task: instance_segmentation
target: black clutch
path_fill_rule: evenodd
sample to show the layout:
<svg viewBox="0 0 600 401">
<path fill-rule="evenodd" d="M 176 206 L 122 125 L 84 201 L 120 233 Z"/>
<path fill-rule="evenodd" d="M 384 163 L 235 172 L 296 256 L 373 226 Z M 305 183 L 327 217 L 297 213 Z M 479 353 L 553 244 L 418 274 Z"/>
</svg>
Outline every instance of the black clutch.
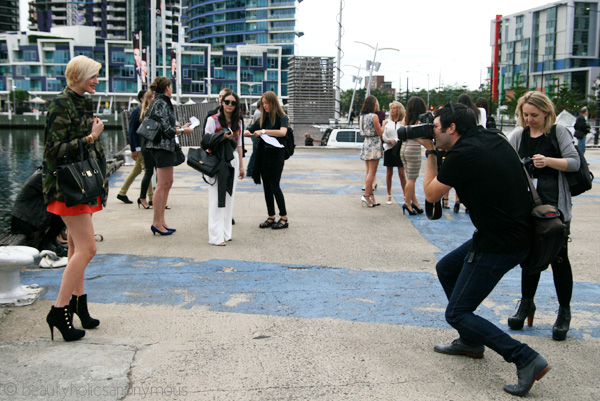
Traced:
<svg viewBox="0 0 600 401">
<path fill-rule="evenodd" d="M 201 148 L 190 148 L 188 151 L 187 164 L 191 167 L 205 175 L 210 177 L 214 177 L 218 170 L 220 160 L 217 156 L 207 152 Z"/>
</svg>

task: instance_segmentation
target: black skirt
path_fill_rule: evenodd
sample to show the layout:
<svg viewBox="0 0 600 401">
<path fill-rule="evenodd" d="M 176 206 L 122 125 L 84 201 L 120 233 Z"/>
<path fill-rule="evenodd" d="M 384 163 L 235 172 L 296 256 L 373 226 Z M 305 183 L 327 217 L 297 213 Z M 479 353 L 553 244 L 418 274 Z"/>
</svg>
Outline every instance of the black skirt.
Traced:
<svg viewBox="0 0 600 401">
<path fill-rule="evenodd" d="M 403 167 L 403 163 L 402 163 L 398 147 L 393 147 L 384 152 L 384 166 L 389 167 Z"/>
<path fill-rule="evenodd" d="M 177 165 L 181 164 L 178 159 L 178 155 L 174 152 L 169 151 L 161 149 L 150 149 L 155 162 L 155 167 L 158 168 L 177 166 Z"/>
</svg>

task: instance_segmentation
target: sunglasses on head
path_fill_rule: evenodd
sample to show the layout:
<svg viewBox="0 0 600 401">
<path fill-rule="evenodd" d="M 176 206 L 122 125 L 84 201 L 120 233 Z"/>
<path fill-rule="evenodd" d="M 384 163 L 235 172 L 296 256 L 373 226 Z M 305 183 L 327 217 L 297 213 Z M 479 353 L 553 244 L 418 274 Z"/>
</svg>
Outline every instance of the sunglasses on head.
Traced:
<svg viewBox="0 0 600 401">
<path fill-rule="evenodd" d="M 236 101 L 224 100 L 223 99 L 223 103 L 228 106 L 230 105 L 235 107 L 237 104 L 237 102 Z"/>
</svg>

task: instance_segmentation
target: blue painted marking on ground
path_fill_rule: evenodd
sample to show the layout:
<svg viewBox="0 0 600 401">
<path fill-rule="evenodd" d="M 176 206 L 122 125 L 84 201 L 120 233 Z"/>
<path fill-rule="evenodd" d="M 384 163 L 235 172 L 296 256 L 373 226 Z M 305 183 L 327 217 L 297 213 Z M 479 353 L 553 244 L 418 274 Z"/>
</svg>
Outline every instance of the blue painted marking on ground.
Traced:
<svg viewBox="0 0 600 401">
<path fill-rule="evenodd" d="M 197 305 L 205 305 L 213 311 L 306 318 L 330 318 L 362 322 L 410 325 L 434 328 L 450 328 L 444 320 L 446 300 L 437 279 L 431 273 L 359 271 L 350 269 L 227 260 L 212 260 L 200 262 L 182 258 L 154 258 L 115 254 L 97 255 L 86 269 L 86 291 L 93 296 L 91 302 L 105 303 L 173 305 L 188 308 Z M 594 283 L 576 283 L 573 302 L 574 320 L 569 336 L 581 338 L 585 335 L 600 338 L 600 322 L 597 318 L 599 285 Z M 494 308 L 480 306 L 478 313 L 505 330 L 507 316 L 514 313 L 515 300 L 519 298 L 520 271 L 513 269 L 488 298 Z M 56 298 L 63 270 L 35 270 L 23 271 L 22 280 L 24 284 L 36 283 L 48 289 L 42 298 L 52 300 Z M 538 316 L 543 315 L 553 321 L 556 304 L 553 283 L 542 279 L 538 293 Z M 523 334 L 549 337 L 552 323 L 540 324 L 540 318 L 532 329 L 523 330 Z M 585 322 L 577 318 L 579 314 L 586 317 Z M 497 305 L 507 305 L 511 307 L 502 309 Z"/>
</svg>

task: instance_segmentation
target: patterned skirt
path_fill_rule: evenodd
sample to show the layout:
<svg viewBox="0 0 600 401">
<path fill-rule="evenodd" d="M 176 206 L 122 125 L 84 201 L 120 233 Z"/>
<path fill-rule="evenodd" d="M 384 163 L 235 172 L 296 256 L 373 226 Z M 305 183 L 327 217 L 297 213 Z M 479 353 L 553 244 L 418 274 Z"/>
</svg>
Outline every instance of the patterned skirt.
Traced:
<svg viewBox="0 0 600 401">
<path fill-rule="evenodd" d="M 360 157 L 361 160 L 378 160 L 382 158 L 383 154 L 381 137 L 377 136 L 371 137 L 365 137 L 362 147 Z"/>
</svg>

